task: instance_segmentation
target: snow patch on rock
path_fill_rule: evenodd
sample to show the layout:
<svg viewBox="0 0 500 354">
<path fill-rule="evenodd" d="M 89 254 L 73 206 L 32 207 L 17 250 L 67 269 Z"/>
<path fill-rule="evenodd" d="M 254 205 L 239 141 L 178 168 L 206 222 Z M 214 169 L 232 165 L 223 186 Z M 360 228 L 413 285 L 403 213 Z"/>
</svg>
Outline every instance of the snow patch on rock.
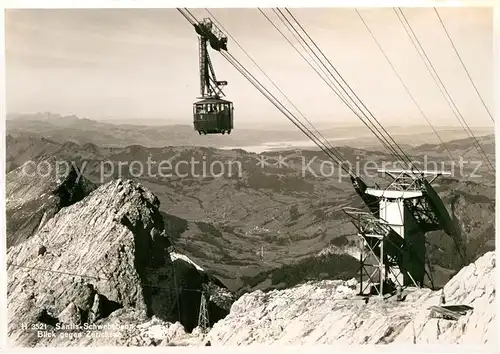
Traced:
<svg viewBox="0 0 500 354">
<path fill-rule="evenodd" d="M 178 259 L 182 260 L 192 265 L 198 270 L 203 272 L 205 270 L 197 264 L 188 257 L 186 255 L 173 252 L 170 252 L 170 256 L 172 261 L 174 261 Z"/>
</svg>

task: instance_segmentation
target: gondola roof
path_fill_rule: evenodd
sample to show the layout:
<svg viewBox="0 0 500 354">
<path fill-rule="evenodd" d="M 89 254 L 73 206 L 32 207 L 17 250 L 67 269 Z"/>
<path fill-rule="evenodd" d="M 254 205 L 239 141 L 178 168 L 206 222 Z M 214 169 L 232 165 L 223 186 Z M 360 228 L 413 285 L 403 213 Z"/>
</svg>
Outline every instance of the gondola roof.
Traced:
<svg viewBox="0 0 500 354">
<path fill-rule="evenodd" d="M 224 103 L 233 103 L 230 101 L 222 99 L 211 98 L 207 98 L 199 101 L 196 101 L 195 104 L 207 104 Z"/>
</svg>

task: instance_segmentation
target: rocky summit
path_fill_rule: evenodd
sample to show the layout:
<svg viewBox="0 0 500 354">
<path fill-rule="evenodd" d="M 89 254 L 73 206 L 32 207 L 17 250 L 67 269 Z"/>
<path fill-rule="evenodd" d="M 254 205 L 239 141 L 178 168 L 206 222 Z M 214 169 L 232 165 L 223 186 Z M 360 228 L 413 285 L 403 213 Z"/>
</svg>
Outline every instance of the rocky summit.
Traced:
<svg viewBox="0 0 500 354">
<path fill-rule="evenodd" d="M 116 180 L 98 188 L 81 200 L 60 210 L 25 241 L 9 248 L 7 256 L 8 286 L 9 339 L 15 345 L 39 346 L 52 345 L 76 345 L 82 341 L 93 343 L 110 343 L 113 339 L 122 344 L 157 344 L 152 340 L 135 342 L 129 331 L 139 331 L 141 323 L 165 323 L 166 328 L 177 322 L 182 333 L 191 331 L 196 325 L 202 290 L 214 294 L 208 304 L 209 317 L 212 324 L 226 315 L 231 303 L 231 294 L 226 291 L 223 284 L 203 272 L 200 267 L 185 257 L 176 256 L 166 233 L 157 197 L 139 184 L 128 180 Z"/>
</svg>

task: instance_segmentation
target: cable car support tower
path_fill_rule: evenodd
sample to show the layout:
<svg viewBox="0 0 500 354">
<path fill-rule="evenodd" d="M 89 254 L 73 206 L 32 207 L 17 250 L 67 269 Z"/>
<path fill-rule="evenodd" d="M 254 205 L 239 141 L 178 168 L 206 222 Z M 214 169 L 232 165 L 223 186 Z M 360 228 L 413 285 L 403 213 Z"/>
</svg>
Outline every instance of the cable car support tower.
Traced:
<svg viewBox="0 0 500 354">
<path fill-rule="evenodd" d="M 390 170 L 382 169 L 377 171 L 392 179 L 386 188 L 370 188 L 353 180 L 354 187 L 370 209 L 370 212 L 345 207 L 344 211 L 357 229 L 360 242 L 360 271 L 359 275 L 360 295 L 383 295 L 408 286 L 423 287 L 426 275 L 432 286 L 433 282 L 430 272 L 426 270 L 427 259 L 425 234 L 430 231 L 443 230 L 449 235 L 457 240 L 459 236 L 457 229 L 441 199 L 431 185 L 438 177 L 451 174 L 443 171 Z"/>
</svg>

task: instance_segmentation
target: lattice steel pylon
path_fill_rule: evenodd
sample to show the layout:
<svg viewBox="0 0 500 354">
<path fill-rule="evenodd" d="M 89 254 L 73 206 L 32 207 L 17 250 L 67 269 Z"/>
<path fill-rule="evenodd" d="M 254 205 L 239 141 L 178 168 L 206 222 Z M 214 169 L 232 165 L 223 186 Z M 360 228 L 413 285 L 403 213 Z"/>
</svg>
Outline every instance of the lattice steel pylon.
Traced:
<svg viewBox="0 0 500 354">
<path fill-rule="evenodd" d="M 366 291 L 368 288 L 368 295 L 374 293 L 378 295 L 382 295 L 388 291 L 387 286 L 391 283 L 395 289 L 398 285 L 402 287 L 404 283 L 402 279 L 407 273 L 403 264 L 404 240 L 391 227 L 387 222 L 376 217 L 368 212 L 353 208 L 345 208 L 344 212 L 350 217 L 351 221 L 357 229 L 360 242 L 360 271 L 359 275 L 360 291 L 360 295 L 367 295 Z"/>
<path fill-rule="evenodd" d="M 425 232 L 442 229 L 453 237 L 459 237 L 448 213 L 441 200 L 430 184 L 439 176 L 449 174 L 441 171 L 378 170 L 393 179 L 386 189 L 376 188 L 369 188 L 360 181 L 353 181 L 355 189 L 369 207 L 370 213 L 354 208 L 344 208 L 344 211 L 357 229 L 360 240 L 360 295 L 369 295 L 374 294 L 382 296 L 386 293 L 395 291 L 398 287 L 411 286 L 420 287 L 424 285 L 425 274 L 430 278 L 430 273 L 426 271 L 426 261 Z M 426 180 L 429 175 L 433 177 L 430 181 Z"/>
<path fill-rule="evenodd" d="M 202 333 L 206 333 L 208 329 L 210 326 L 208 310 L 207 304 L 207 300 L 204 292 L 201 292 L 201 298 L 199 314 L 198 322 L 198 326 L 202 332 Z"/>
</svg>

